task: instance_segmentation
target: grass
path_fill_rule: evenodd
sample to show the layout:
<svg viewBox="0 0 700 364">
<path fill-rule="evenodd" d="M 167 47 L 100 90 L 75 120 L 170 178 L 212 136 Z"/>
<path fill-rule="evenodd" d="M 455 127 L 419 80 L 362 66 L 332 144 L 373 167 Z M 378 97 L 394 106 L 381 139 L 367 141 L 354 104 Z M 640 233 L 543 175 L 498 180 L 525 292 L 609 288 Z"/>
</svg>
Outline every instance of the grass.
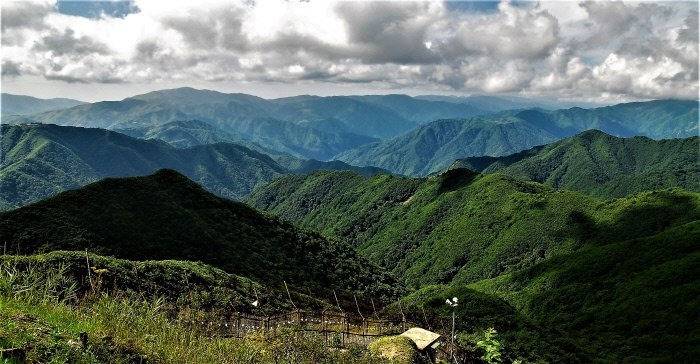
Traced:
<svg viewBox="0 0 700 364">
<path fill-rule="evenodd" d="M 0 348 L 24 348 L 28 362 L 61 363 L 96 363 L 100 362 L 121 363 L 145 362 L 162 363 L 272 363 L 287 362 L 310 363 L 370 363 L 380 361 L 362 346 L 344 351 L 327 348 L 320 337 L 288 329 L 266 334 L 256 333 L 243 339 L 227 338 L 218 335 L 207 323 L 213 313 L 182 306 L 176 308 L 166 299 L 145 297 L 134 292 L 109 292 L 89 291 L 82 295 L 70 272 L 70 265 L 58 265 L 52 270 L 39 270 L 40 265 L 22 265 L 27 256 L 13 261 L 4 257 L 0 271 Z M 87 337 L 86 343 L 81 337 Z"/>
</svg>

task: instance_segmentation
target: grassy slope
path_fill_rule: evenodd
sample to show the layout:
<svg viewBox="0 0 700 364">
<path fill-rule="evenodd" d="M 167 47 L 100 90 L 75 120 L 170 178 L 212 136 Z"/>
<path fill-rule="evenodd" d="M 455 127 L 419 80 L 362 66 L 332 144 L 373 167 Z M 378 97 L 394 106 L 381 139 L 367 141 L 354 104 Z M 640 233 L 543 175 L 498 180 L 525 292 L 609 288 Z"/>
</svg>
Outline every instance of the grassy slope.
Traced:
<svg viewBox="0 0 700 364">
<path fill-rule="evenodd" d="M 489 173 L 498 172 L 521 179 L 541 182 L 556 188 L 563 188 L 581 191 L 599 196 L 612 197 L 619 197 L 648 190 L 672 187 L 681 187 L 688 190 L 700 191 L 700 167 L 697 156 L 699 139 L 696 137 L 683 139 L 655 140 L 643 137 L 627 138 L 618 138 L 596 130 L 591 130 L 560 141 L 505 157 L 476 157 L 456 161 L 454 166 L 462 166 Z"/>
<path fill-rule="evenodd" d="M 348 245 L 328 241 L 317 235 L 300 231 L 287 224 L 263 216 L 245 205 L 214 196 L 183 176 L 171 170 L 162 170 L 151 176 L 104 180 L 74 191 L 68 191 L 38 203 L 0 214 L 0 234 L 12 252 L 18 248 L 22 254 L 58 250 L 82 250 L 129 259 L 175 259 L 198 260 L 221 268 L 228 272 L 258 279 L 264 282 L 278 284 L 285 280 L 294 285 L 324 292 L 332 288 L 372 292 L 378 297 L 395 295 L 394 281 L 380 269 L 359 256 Z"/>
<path fill-rule="evenodd" d="M 699 356 L 700 325 L 696 310 L 700 305 L 700 285 L 697 279 L 700 274 L 700 251 L 697 243 L 700 239 L 700 223 L 696 221 L 664 231 L 653 236 L 587 248 L 577 252 L 552 258 L 527 269 L 469 285 L 473 289 L 502 297 L 526 316 L 537 321 L 542 325 L 561 328 L 600 358 L 615 361 L 627 360 L 631 362 L 650 360 L 673 362 L 685 361 Z"/>
<path fill-rule="evenodd" d="M 431 283 L 447 283 L 455 279 L 466 282 L 495 277 L 511 270 L 524 268 L 550 257 L 571 252 L 585 245 L 652 235 L 668 227 L 697 219 L 700 215 L 698 194 L 675 190 L 646 193 L 608 202 L 570 191 L 557 191 L 537 183 L 519 181 L 498 174 L 476 175 L 465 170 L 453 170 L 443 175 L 426 179 L 412 179 L 382 175 L 367 179 L 347 173 L 317 173 L 307 177 L 283 177 L 254 192 L 249 200 L 253 206 L 309 228 L 317 229 L 327 236 L 346 240 L 359 247 L 360 252 L 372 260 L 390 269 L 410 286 L 416 287 Z"/>
<path fill-rule="evenodd" d="M 212 266 L 197 262 L 172 260 L 136 261 L 113 258 L 89 253 L 87 259 L 84 252 L 54 251 L 49 253 L 24 256 L 10 255 L 0 256 L 0 267 L 8 273 L 21 276 L 14 284 L 24 286 L 23 281 L 36 280 L 56 284 L 50 291 L 63 292 L 70 292 L 71 298 L 77 299 L 95 290 L 105 294 L 127 294 L 134 293 L 145 299 L 162 299 L 172 305 L 207 311 L 232 312 L 249 312 L 257 314 L 287 312 L 293 308 L 289 302 L 286 292 L 273 287 L 267 287 L 250 279 L 228 273 Z M 295 302 L 302 307 L 313 308 L 320 307 L 320 303 L 306 296 L 292 292 Z M 258 299 L 261 304 L 257 309 L 249 304 Z M 88 277 L 87 260 L 91 268 Z"/>
</svg>

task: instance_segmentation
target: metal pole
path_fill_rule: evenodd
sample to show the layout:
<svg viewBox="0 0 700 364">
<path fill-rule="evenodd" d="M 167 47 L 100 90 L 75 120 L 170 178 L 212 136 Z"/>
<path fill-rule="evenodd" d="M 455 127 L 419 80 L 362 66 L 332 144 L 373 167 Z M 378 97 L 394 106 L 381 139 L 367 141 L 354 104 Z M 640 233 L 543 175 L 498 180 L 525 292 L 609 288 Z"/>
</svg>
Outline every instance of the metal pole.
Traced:
<svg viewBox="0 0 700 364">
<path fill-rule="evenodd" d="M 456 362 L 454 359 L 455 359 L 454 354 L 454 342 L 455 332 L 454 334 L 455 326 L 455 309 L 453 306 L 452 321 L 451 341 L 451 356 L 452 360 Z"/>
<path fill-rule="evenodd" d="M 286 281 L 283 281 L 284 285 L 288 295 L 289 300 L 296 311 L 297 308 L 292 299 L 291 296 L 290 292 L 287 286 Z"/>
</svg>

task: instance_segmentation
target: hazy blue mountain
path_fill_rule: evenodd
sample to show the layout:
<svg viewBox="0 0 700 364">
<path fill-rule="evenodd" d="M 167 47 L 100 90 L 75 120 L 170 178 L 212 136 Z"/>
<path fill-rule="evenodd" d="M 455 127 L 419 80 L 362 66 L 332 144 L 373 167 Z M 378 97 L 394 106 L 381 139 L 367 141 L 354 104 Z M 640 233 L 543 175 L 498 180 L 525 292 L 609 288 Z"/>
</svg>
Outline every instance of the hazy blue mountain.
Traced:
<svg viewBox="0 0 700 364">
<path fill-rule="evenodd" d="M 83 104 L 84 102 L 76 100 L 64 98 L 41 99 L 29 96 L 5 93 L 1 93 L 0 109 L 3 116 L 10 115 L 26 115 L 39 113 L 52 110 L 63 109 Z"/>
<path fill-rule="evenodd" d="M 213 125 L 217 133 L 223 131 L 225 135 L 214 139 L 227 140 L 231 137 L 256 143 L 266 148 L 300 157 L 325 160 L 342 151 L 376 140 L 370 137 L 348 133 L 341 130 L 321 130 L 275 118 L 277 114 L 277 106 L 265 99 L 243 94 L 227 94 L 206 90 L 197 90 L 190 88 L 156 91 L 118 101 L 107 101 L 82 105 L 68 109 L 37 114 L 28 118 L 9 120 L 11 122 L 24 122 L 31 121 L 71 126 L 94 127 L 116 130 L 134 130 L 146 135 L 150 133 L 159 134 L 165 132 L 163 125 L 182 120 L 199 120 Z"/>
<path fill-rule="evenodd" d="M 588 102 L 574 102 L 527 98 L 514 96 L 499 96 L 481 95 L 465 96 L 433 95 L 423 95 L 415 97 L 419 99 L 448 102 L 460 104 L 466 104 L 479 109 L 490 112 L 498 112 L 508 110 L 538 108 L 552 110 L 575 107 L 579 107 L 590 108 L 604 106 L 600 104 Z"/>
<path fill-rule="evenodd" d="M 558 188 L 573 189 L 604 197 L 619 197 L 648 190 L 676 187 L 681 187 L 687 190 L 700 191 L 700 162 L 698 158 L 699 136 L 682 139 L 655 140 L 645 137 L 620 138 L 609 135 L 597 130 L 591 130 L 563 140 L 503 157 L 474 157 L 457 160 L 451 168 L 466 168 L 487 173 L 497 172 L 521 179 L 536 181 Z"/>
<path fill-rule="evenodd" d="M 382 106 L 395 112 L 404 118 L 412 121 L 418 124 L 423 124 L 427 121 L 450 118 L 461 118 L 478 115 L 486 114 L 490 110 L 483 110 L 471 104 L 446 102 L 438 100 L 428 100 L 400 94 L 394 94 L 390 95 L 372 95 L 356 96 L 356 99 Z"/>
<path fill-rule="evenodd" d="M 71 126 L 94 127 L 124 131 L 137 131 L 141 134 L 179 134 L 182 146 L 193 142 L 191 138 L 204 131 L 188 130 L 189 136 L 183 135 L 180 126 L 177 131 L 169 130 L 174 125 L 165 125 L 176 121 L 197 120 L 210 124 L 224 136 L 216 137 L 210 131 L 198 137 L 204 140 L 244 140 L 258 144 L 263 147 L 299 157 L 326 160 L 343 151 L 384 138 L 390 138 L 409 131 L 420 125 L 441 118 L 462 118 L 486 113 L 467 104 L 423 100 L 403 95 L 369 96 L 300 96 L 268 100 L 250 95 L 235 93 L 230 94 L 207 90 L 197 90 L 190 87 L 150 92 L 117 101 L 106 101 L 76 106 L 69 109 L 44 112 L 25 117 L 8 118 L 9 123 L 37 122 Z"/>
<path fill-rule="evenodd" d="M 439 120 L 392 139 L 366 145 L 339 154 L 336 158 L 354 165 L 368 165 L 380 167 L 397 173 L 413 175 L 424 175 L 446 168 L 456 159 L 474 156 L 503 156 L 570 136 L 585 130 L 598 129 L 611 135 L 627 137 L 637 135 L 647 136 L 655 139 L 698 136 L 698 101 L 659 100 L 657 101 L 630 103 L 593 109 L 575 108 L 551 111 L 534 109 L 496 114 L 489 116 L 465 119 Z"/>
</svg>

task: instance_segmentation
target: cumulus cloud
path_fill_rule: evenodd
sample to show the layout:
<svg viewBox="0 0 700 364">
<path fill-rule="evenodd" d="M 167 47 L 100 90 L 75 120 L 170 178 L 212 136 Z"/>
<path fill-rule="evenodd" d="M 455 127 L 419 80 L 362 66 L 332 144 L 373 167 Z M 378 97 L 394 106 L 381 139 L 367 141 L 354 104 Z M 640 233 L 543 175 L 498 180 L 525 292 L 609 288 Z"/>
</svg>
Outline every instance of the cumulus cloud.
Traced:
<svg viewBox="0 0 700 364">
<path fill-rule="evenodd" d="M 517 3 L 502 2 L 487 12 L 435 2 L 409 2 L 251 1 L 156 2 L 143 0 L 131 4 L 136 11 L 113 16 L 102 12 L 100 16 L 84 17 L 60 13 L 51 2 L 2 1 L 2 77 L 34 77 L 80 83 L 183 82 L 202 80 L 215 82 L 314 83 L 354 85 L 365 84 L 374 88 L 455 91 L 470 93 L 509 93 L 591 99 L 620 98 L 698 97 L 698 11 L 687 3 L 565 2 Z"/>
</svg>

